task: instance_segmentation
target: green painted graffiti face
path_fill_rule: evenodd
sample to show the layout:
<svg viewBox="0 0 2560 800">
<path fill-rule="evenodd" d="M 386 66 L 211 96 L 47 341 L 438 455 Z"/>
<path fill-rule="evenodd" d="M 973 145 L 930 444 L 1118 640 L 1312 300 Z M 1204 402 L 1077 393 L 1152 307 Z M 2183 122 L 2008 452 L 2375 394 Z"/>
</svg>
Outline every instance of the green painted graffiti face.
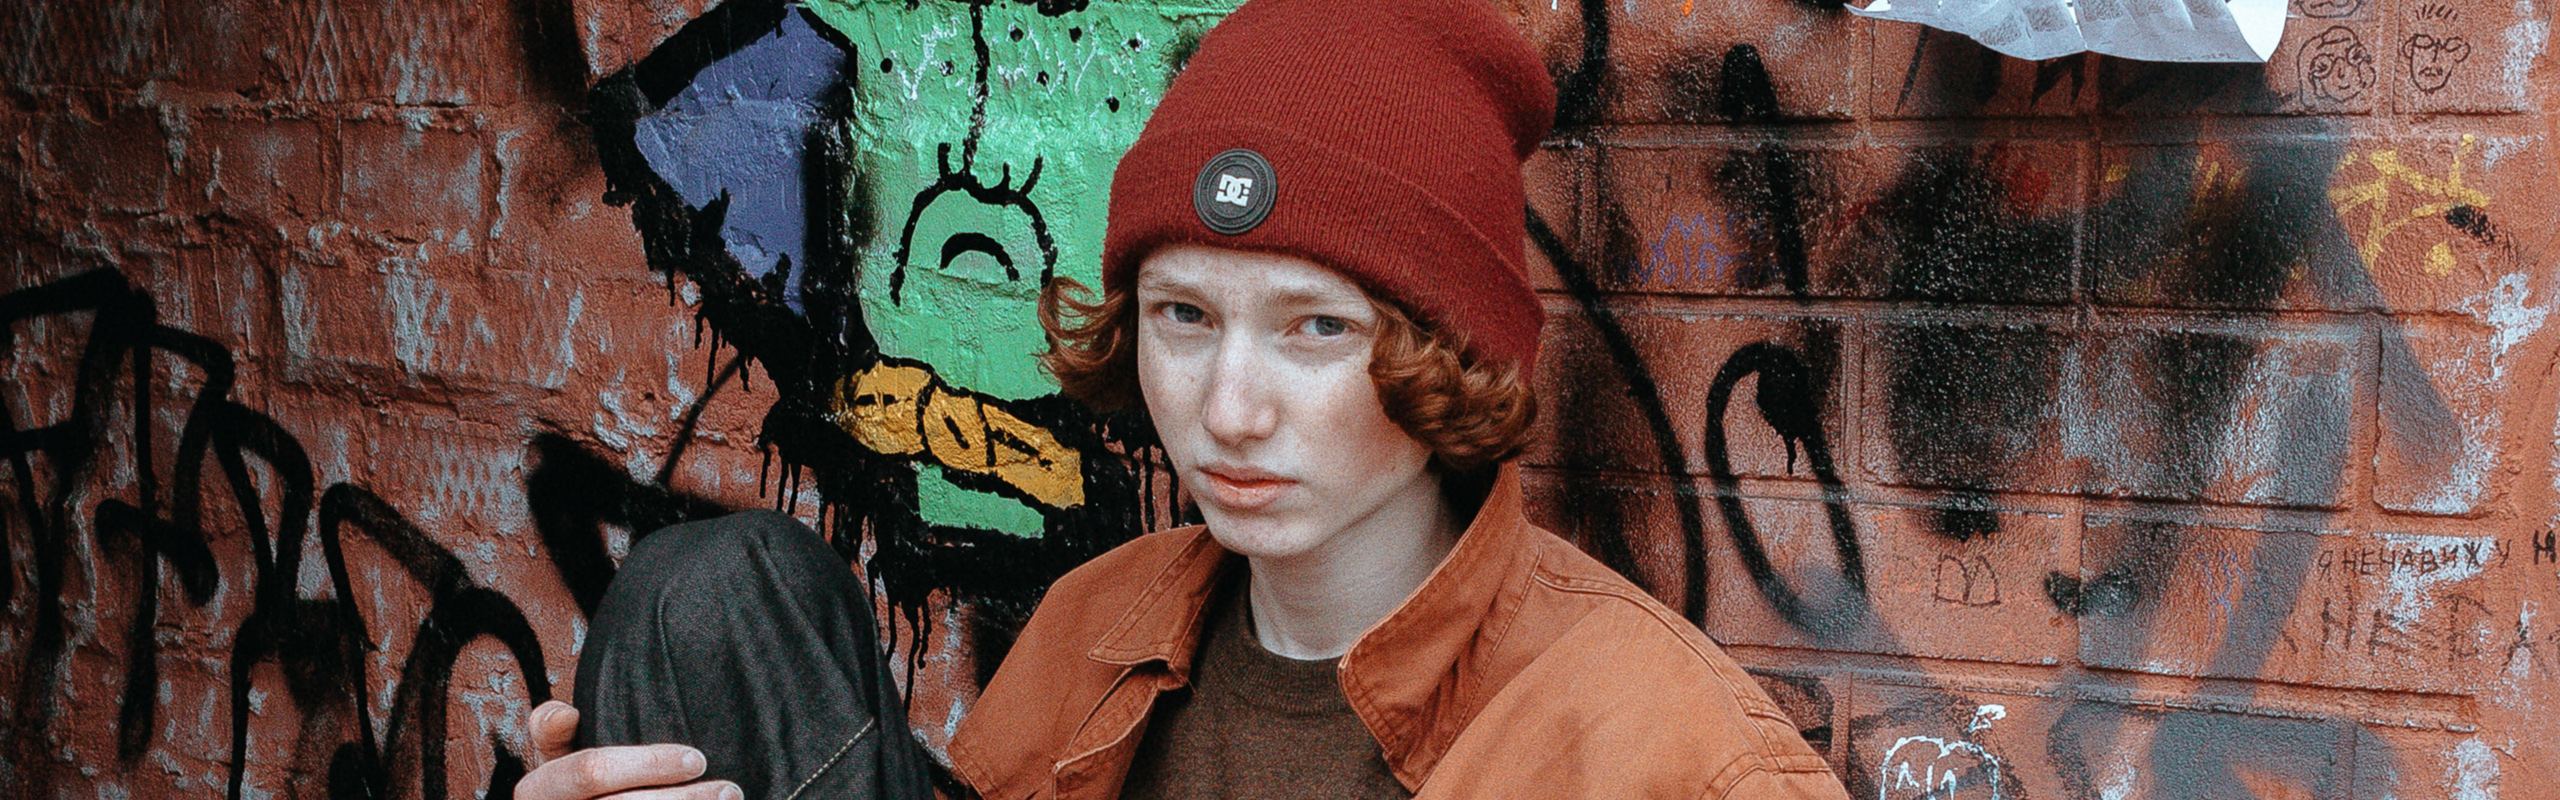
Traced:
<svg viewBox="0 0 2560 800">
<path fill-rule="evenodd" d="M 1213 25 L 1235 2 L 1125 3 L 1049 16 L 1033 5 L 1013 3 L 911 4 L 905 0 L 812 0 L 806 6 L 849 41 L 855 106 L 843 130 L 852 183 L 831 189 L 847 193 L 851 229 L 875 232 L 857 256 L 856 281 L 863 315 L 883 355 L 927 366 L 948 386 L 1000 401 L 1052 395 L 1057 388 L 1036 366 L 1046 340 L 1034 316 L 1041 286 L 1053 274 L 1096 285 L 1111 173 L 1167 86 L 1178 46 Z M 919 466 L 919 512 L 929 521 L 1037 536 L 1040 514 L 1018 500 L 952 486 L 938 464 Z"/>
</svg>

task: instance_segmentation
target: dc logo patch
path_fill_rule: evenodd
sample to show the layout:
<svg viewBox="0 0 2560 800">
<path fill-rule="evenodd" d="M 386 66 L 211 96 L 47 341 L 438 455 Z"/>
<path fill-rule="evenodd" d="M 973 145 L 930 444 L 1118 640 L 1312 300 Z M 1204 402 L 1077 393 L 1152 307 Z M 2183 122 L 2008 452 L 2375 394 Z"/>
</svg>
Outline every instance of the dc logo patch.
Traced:
<svg viewBox="0 0 2560 800">
<path fill-rule="evenodd" d="M 1213 231 L 1227 235 L 1238 235 L 1254 229 L 1267 217 L 1274 203 L 1276 193 L 1275 178 L 1270 162 L 1253 150 L 1238 148 L 1223 152 L 1204 165 L 1195 182 L 1194 207 L 1201 221 Z"/>
</svg>

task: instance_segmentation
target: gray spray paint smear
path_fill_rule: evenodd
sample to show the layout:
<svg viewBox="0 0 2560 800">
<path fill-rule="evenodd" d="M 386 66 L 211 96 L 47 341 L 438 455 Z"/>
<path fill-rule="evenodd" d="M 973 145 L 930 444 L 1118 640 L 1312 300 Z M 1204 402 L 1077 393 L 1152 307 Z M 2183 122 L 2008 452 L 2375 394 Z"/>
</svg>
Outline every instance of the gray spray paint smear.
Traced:
<svg viewBox="0 0 2560 800">
<path fill-rule="evenodd" d="M 800 13 L 788 13 L 776 30 L 701 70 L 668 105 L 636 122 L 635 144 L 651 168 L 697 211 L 726 192 L 731 197 L 721 233 L 726 248 L 748 274 L 760 279 L 783 268 L 784 302 L 795 311 L 802 311 L 801 272 L 805 269 L 806 193 L 803 164 L 806 136 L 821 117 L 817 107 L 824 92 L 839 80 L 845 53 L 813 30 Z"/>
</svg>

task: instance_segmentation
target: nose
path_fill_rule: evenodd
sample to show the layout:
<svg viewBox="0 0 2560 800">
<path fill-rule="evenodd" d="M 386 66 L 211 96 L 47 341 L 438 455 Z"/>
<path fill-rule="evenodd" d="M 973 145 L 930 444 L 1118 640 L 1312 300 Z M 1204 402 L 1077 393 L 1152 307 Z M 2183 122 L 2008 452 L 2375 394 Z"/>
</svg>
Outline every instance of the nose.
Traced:
<svg viewBox="0 0 2560 800">
<path fill-rule="evenodd" d="M 1231 328 L 1220 340 L 1216 357 L 1212 362 L 1202 414 L 1202 426 L 1220 445 L 1234 447 L 1269 437 L 1275 432 L 1279 413 L 1273 394 L 1275 382 L 1271 370 L 1256 347 Z"/>
</svg>

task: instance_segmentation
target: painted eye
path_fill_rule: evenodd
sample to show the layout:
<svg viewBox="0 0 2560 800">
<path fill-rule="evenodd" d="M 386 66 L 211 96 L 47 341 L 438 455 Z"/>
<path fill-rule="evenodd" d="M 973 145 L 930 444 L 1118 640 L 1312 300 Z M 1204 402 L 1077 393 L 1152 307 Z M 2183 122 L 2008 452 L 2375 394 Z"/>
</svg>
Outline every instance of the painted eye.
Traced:
<svg viewBox="0 0 2560 800">
<path fill-rule="evenodd" d="M 1349 323 L 1341 318 L 1329 316 L 1319 316 L 1308 319 L 1304 325 L 1304 330 L 1309 333 L 1321 337 L 1329 337 L 1338 336 L 1348 332 L 1350 328 Z"/>
<path fill-rule="evenodd" d="M 1177 322 L 1188 324 L 1197 323 L 1205 319 L 1205 311 L 1194 305 L 1176 302 L 1168 304 L 1166 311 L 1170 318 Z"/>
</svg>

